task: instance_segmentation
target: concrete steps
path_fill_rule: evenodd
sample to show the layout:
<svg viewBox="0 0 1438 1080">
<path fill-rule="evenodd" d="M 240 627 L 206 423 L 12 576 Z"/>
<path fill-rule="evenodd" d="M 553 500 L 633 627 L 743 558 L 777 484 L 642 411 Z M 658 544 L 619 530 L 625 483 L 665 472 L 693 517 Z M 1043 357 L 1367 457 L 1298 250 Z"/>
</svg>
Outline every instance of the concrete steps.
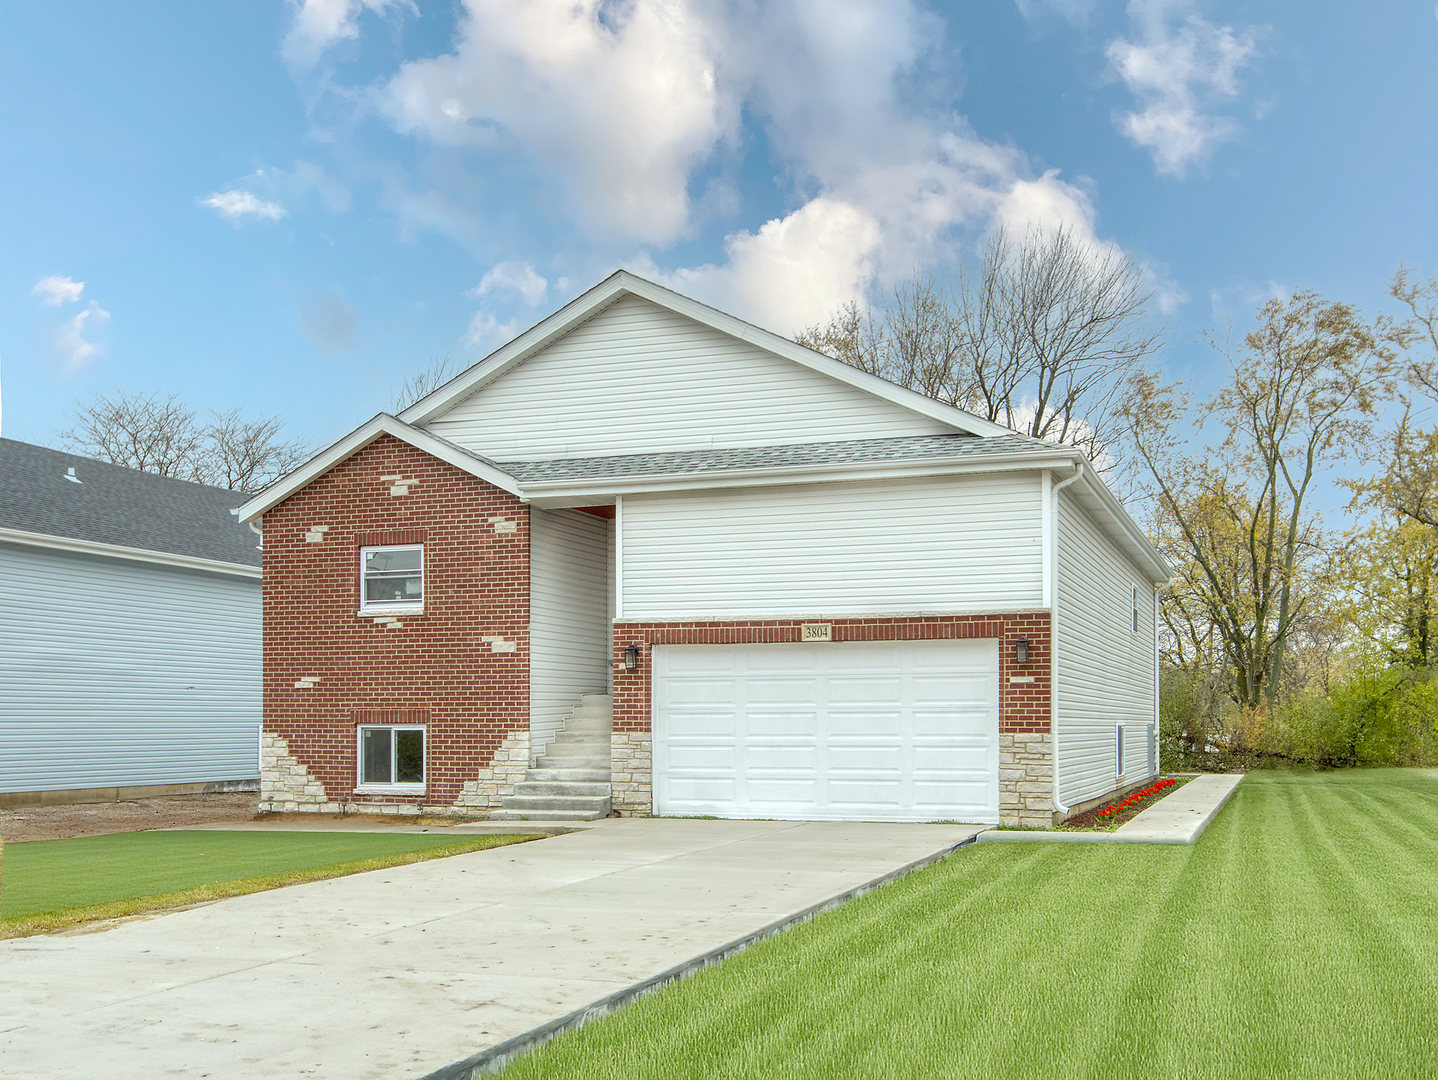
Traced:
<svg viewBox="0 0 1438 1080">
<path fill-rule="evenodd" d="M 516 784 L 514 794 L 504 799 L 501 808 L 490 814 L 490 820 L 589 820 L 609 815 L 611 807 L 611 757 L 612 699 L 607 695 L 583 695 L 580 703 L 567 718 L 563 729 L 547 747 L 523 780 Z"/>
</svg>

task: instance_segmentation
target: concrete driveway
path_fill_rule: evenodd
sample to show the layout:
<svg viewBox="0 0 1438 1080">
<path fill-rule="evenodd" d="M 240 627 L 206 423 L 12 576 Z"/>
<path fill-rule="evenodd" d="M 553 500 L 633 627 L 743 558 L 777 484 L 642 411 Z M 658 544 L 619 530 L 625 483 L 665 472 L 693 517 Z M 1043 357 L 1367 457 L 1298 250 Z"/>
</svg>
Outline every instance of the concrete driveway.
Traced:
<svg viewBox="0 0 1438 1080">
<path fill-rule="evenodd" d="M 9 1080 L 48 1080 L 61 1076 L 148 1080 L 165 1077 L 317 1077 L 338 1080 L 401 1080 L 421 1076 L 907 866 L 936 856 L 979 833 L 981 826 L 609 818 L 592 828 L 536 842 L 242 897 L 88 933 L 0 941 L 0 1075 Z"/>
</svg>

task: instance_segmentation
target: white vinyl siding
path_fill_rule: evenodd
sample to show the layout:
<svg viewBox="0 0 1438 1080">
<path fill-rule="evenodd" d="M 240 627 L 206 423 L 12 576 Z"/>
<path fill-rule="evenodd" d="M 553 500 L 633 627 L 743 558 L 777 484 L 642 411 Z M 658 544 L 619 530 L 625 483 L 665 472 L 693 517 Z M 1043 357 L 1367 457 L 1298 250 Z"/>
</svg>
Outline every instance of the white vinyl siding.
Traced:
<svg viewBox="0 0 1438 1080">
<path fill-rule="evenodd" d="M 1037 474 L 1004 473 L 972 477 L 801 486 L 662 497 L 625 497 L 621 511 L 621 618 L 628 620 L 898 613 L 928 611 L 971 612 L 1041 607 L 1043 582 L 1040 489 Z"/>
<path fill-rule="evenodd" d="M 1070 492 L 1061 492 L 1057 525 L 1058 550 L 1057 673 L 1056 701 L 1061 799 L 1067 806 L 1104 795 L 1114 789 L 1118 773 L 1116 727 L 1120 723 L 1153 723 L 1156 719 L 1154 675 L 1154 587 L 1108 537 Z M 1134 728 L 1127 735 L 1136 745 L 1125 747 L 1130 764 L 1148 756 Z M 1133 589 L 1138 588 L 1138 631 L 1133 630 Z M 1125 782 L 1143 778 L 1130 769 Z"/>
<path fill-rule="evenodd" d="M 995 824 L 999 821 L 998 756 L 998 649 L 995 640 L 926 640 L 814 644 L 657 646 L 654 650 L 654 787 L 656 813 L 813 820 L 960 821 Z"/>
<path fill-rule="evenodd" d="M 554 737 L 583 694 L 605 694 L 609 680 L 609 565 L 608 521 L 579 511 L 546 511 L 535 508 L 531 512 L 531 612 L 530 709 L 531 755 L 537 757 Z"/>
<path fill-rule="evenodd" d="M 257 779 L 261 694 L 261 581 L 132 561 L 0 544 L 0 625 L 4 643 L 3 675 L 0 679 L 0 793 Z"/>
<path fill-rule="evenodd" d="M 425 425 L 434 434 L 496 460 L 532 460 L 952 433 L 953 429 L 632 295 L 610 306 L 555 343 Z"/>
</svg>

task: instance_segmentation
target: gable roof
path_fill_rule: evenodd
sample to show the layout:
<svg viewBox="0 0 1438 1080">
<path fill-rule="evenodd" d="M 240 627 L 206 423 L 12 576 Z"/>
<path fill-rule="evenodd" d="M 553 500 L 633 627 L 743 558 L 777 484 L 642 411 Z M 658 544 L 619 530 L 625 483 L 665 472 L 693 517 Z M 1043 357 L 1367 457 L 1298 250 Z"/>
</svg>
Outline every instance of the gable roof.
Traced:
<svg viewBox="0 0 1438 1080">
<path fill-rule="evenodd" d="M 125 557 L 170 556 L 151 560 L 193 565 L 197 568 L 220 569 L 202 564 L 227 564 L 257 571 L 262 561 L 256 534 L 230 512 L 247 498 L 242 493 L 171 478 L 0 437 L 0 540 Z"/>
<path fill-rule="evenodd" d="M 1010 429 L 942 403 L 800 345 L 788 339 L 630 273 L 620 270 L 438 389 L 397 414 L 407 423 L 422 426 L 436 419 L 452 407 L 567 334 L 621 298 L 635 296 L 910 411 L 972 435 L 987 437 L 1012 435 Z"/>
<path fill-rule="evenodd" d="M 424 430 L 403 422 L 391 414 L 380 413 L 357 429 L 318 453 L 303 465 L 243 503 L 239 510 L 239 519 L 246 521 L 253 520 L 382 436 L 388 434 L 512 494 L 521 495 L 516 479 L 495 462 Z"/>
</svg>

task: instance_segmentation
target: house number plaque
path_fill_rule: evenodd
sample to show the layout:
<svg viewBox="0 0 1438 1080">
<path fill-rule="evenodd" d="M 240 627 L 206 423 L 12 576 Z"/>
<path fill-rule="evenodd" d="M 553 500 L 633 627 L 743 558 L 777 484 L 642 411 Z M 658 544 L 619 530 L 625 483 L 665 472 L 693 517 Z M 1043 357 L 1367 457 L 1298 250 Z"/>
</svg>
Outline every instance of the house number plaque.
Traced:
<svg viewBox="0 0 1438 1080">
<path fill-rule="evenodd" d="M 801 641 L 832 641 L 832 624 L 824 623 L 802 623 L 801 628 Z"/>
</svg>

